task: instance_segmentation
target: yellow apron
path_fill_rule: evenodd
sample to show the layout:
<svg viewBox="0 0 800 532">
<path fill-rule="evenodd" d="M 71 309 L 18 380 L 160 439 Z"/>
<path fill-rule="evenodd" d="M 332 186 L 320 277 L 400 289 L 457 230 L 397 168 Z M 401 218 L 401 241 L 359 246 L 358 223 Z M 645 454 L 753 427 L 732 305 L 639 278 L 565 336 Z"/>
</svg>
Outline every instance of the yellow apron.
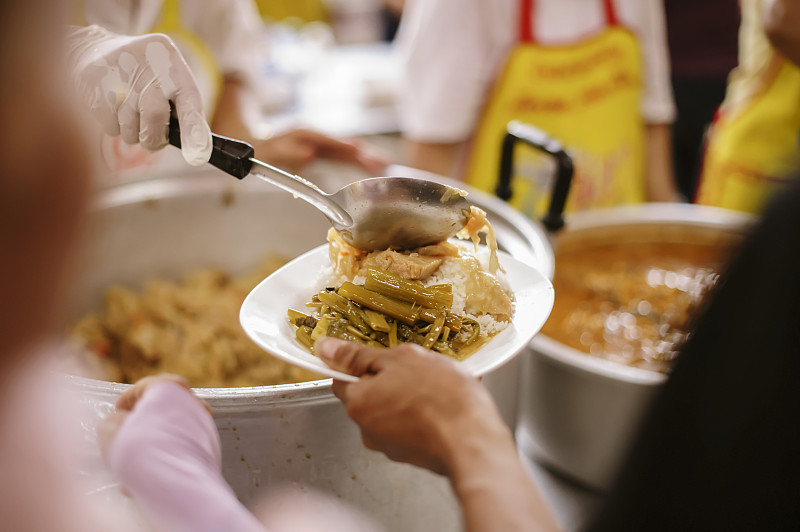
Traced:
<svg viewBox="0 0 800 532">
<path fill-rule="evenodd" d="M 643 86 L 641 53 L 636 36 L 618 24 L 612 0 L 603 0 L 607 23 L 605 29 L 597 35 L 566 46 L 542 46 L 536 42 L 531 27 L 534 0 L 521 0 L 520 36 L 490 94 L 470 149 L 466 182 L 487 191 L 493 191 L 498 177 L 501 144 L 508 121 L 517 120 L 529 123 L 545 131 L 563 143 L 575 160 L 575 173 L 567 205 L 570 211 L 644 201 L 644 124 L 640 111 Z M 527 147 L 519 146 L 515 158 L 514 179 L 512 204 L 530 217 L 540 217 L 549 203 L 550 180 L 553 173 L 545 156 Z"/>
<path fill-rule="evenodd" d="M 276 21 L 282 21 L 288 19 L 297 19 L 302 22 L 307 22 L 318 21 L 327 22 L 330 18 L 327 6 L 323 0 L 255 0 L 260 14 L 265 20 Z"/>
<path fill-rule="evenodd" d="M 698 203 L 758 213 L 770 195 L 800 169 L 800 69 L 774 52 L 764 88 L 736 112 L 719 112 L 710 131 L 696 201 Z"/>
</svg>

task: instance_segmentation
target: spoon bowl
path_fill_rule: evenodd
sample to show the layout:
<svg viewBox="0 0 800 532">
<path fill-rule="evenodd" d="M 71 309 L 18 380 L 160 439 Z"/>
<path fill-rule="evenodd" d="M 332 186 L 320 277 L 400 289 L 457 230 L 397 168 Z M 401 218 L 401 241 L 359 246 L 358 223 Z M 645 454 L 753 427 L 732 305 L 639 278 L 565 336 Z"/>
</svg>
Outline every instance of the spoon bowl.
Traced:
<svg viewBox="0 0 800 532">
<path fill-rule="evenodd" d="M 313 205 L 324 214 L 346 242 L 358 249 L 369 251 L 389 249 L 399 250 L 416 248 L 440 242 L 455 235 L 469 220 L 471 213 L 471 205 L 466 199 L 466 192 L 453 187 L 432 181 L 406 177 L 378 177 L 365 179 L 351 183 L 333 194 L 328 194 L 312 183 L 296 175 L 289 174 L 268 164 L 252 159 L 253 165 L 249 173 L 289 192 Z"/>
<path fill-rule="evenodd" d="M 462 191 L 436 182 L 404 177 L 379 177 L 356 181 L 330 196 L 352 217 L 352 224 L 348 226 L 331 221 L 344 240 L 358 249 L 368 250 L 399 249 L 411 249 L 440 242 L 454 235 L 465 225 L 470 216 L 470 205 Z"/>
<path fill-rule="evenodd" d="M 411 249 L 437 243 L 455 235 L 469 220 L 471 209 L 465 191 L 435 182 L 421 179 L 402 177 L 378 177 L 356 181 L 332 194 L 326 193 L 310 181 L 254 158 L 255 149 L 249 144 L 212 133 L 213 149 L 208 163 L 241 180 L 251 174 L 311 204 L 323 213 L 346 242 L 358 249 L 369 251 L 392 249 L 398 250 Z M 181 148 L 180 127 L 177 117 L 173 111 L 169 126 L 169 144 Z"/>
</svg>

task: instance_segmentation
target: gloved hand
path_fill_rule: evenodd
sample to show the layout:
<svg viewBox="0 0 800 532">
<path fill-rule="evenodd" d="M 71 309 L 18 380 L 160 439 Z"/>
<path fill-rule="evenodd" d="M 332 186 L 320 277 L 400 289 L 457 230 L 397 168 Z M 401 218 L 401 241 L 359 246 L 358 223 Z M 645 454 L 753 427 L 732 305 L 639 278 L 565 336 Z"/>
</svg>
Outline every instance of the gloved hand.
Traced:
<svg viewBox="0 0 800 532">
<path fill-rule="evenodd" d="M 194 76 L 174 43 L 164 34 L 151 34 L 140 36 L 117 35 L 93 24 L 87 27 L 71 28 L 68 37 L 68 61 L 80 94 L 86 101 L 91 112 L 110 136 L 120 135 L 127 144 L 141 143 L 143 148 L 153 151 L 163 148 L 168 142 L 168 128 L 170 113 L 169 101 L 174 102 L 180 127 L 183 156 L 189 164 L 198 166 L 208 161 L 212 150 L 211 132 L 203 114 L 203 106 Z"/>
</svg>

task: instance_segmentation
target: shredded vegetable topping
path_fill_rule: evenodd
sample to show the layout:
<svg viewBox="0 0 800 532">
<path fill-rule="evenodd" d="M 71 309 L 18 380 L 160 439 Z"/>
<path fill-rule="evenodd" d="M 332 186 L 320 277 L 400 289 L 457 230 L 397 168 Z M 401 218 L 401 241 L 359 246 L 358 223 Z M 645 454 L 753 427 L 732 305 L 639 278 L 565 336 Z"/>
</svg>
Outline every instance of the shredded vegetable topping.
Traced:
<svg viewBox="0 0 800 532">
<path fill-rule="evenodd" d="M 457 233 L 457 237 L 463 239 L 468 239 L 472 241 L 477 251 L 480 240 L 480 233 L 486 234 L 486 242 L 490 253 L 489 268 L 489 273 L 496 275 L 497 271 L 501 269 L 497 256 L 497 251 L 498 247 L 495 233 L 486 217 L 486 212 L 479 208 L 473 205 L 471 208 L 471 216 L 466 225 Z"/>
</svg>

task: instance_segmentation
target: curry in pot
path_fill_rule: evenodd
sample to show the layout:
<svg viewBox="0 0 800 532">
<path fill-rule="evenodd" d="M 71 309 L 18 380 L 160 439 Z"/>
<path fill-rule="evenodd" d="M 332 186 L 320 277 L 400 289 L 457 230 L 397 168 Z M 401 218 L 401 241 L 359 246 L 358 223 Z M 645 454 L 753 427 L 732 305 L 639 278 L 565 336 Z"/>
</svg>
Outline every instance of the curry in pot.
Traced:
<svg viewBox="0 0 800 532">
<path fill-rule="evenodd" d="M 705 295 L 716 281 L 727 258 L 730 245 L 638 242 L 573 247 L 557 252 L 554 284 L 556 296 L 553 311 L 543 330 L 544 334 L 573 348 L 588 354 L 640 368 L 662 372 L 669 371 L 688 332 L 690 321 Z"/>
</svg>

